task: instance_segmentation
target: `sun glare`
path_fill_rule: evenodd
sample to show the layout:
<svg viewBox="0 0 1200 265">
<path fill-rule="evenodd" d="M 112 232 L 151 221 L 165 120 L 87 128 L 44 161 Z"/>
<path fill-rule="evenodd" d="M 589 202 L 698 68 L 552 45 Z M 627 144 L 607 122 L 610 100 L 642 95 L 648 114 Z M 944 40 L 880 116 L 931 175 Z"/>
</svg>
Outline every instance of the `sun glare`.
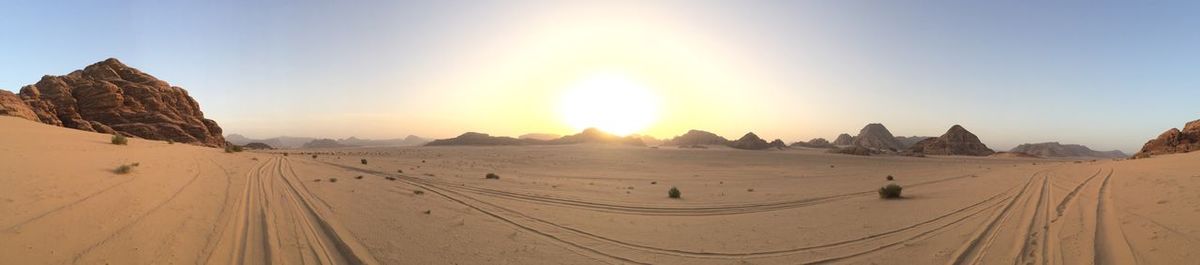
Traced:
<svg viewBox="0 0 1200 265">
<path fill-rule="evenodd" d="M 658 119 L 660 99 L 655 93 L 642 84 L 625 75 L 612 73 L 602 73 L 585 77 L 567 88 L 560 101 L 559 112 L 567 124 L 578 130 L 593 127 L 613 134 L 626 135 L 638 132 L 650 126 Z"/>
</svg>

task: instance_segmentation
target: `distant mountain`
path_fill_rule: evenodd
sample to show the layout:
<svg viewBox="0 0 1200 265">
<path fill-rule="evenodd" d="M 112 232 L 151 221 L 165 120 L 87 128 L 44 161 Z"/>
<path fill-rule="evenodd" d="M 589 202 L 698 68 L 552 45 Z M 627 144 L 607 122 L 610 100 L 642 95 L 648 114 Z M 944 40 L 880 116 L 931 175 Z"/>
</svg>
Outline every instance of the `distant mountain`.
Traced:
<svg viewBox="0 0 1200 265">
<path fill-rule="evenodd" d="M 663 145 L 674 146 L 710 145 L 725 145 L 731 142 L 727 139 L 709 132 L 698 130 L 690 130 L 682 135 L 673 138 L 663 143 Z"/>
<path fill-rule="evenodd" d="M 270 150 L 274 149 L 274 148 L 266 144 L 257 142 L 253 142 L 243 145 L 242 147 L 247 149 L 258 150 Z"/>
<path fill-rule="evenodd" d="M 342 144 L 335 140 L 331 139 L 317 139 L 304 144 L 301 148 L 332 148 L 349 147 L 353 147 L 353 145 Z"/>
<path fill-rule="evenodd" d="M 958 155 L 981 156 L 987 156 L 996 153 L 980 141 L 978 137 L 959 125 L 954 125 L 944 134 L 936 138 L 930 138 L 914 144 L 909 150 L 914 153 L 920 153 L 930 155 Z"/>
<path fill-rule="evenodd" d="M 888 130 L 888 129 L 881 124 L 877 123 L 867 124 L 863 129 L 861 129 L 858 135 L 853 138 L 852 145 L 860 146 L 878 150 L 882 150 L 897 151 L 902 149 L 902 146 Z"/>
<path fill-rule="evenodd" d="M 1104 152 L 1100 151 L 1096 151 L 1082 145 L 1072 144 L 1061 144 L 1057 142 L 1043 142 L 1045 143 L 1022 144 L 1010 150 L 1009 152 L 1020 153 L 1024 153 L 1042 157 L 1084 157 L 1107 158 L 1119 158 L 1128 157 L 1128 155 L 1118 150 L 1108 151 Z"/>
<path fill-rule="evenodd" d="M 733 148 L 739 149 L 752 150 L 760 150 L 770 148 L 771 146 L 768 142 L 760 138 L 754 133 L 751 132 L 746 134 L 738 140 L 731 142 L 728 145 Z M 782 144 L 782 141 L 779 143 Z"/>
<path fill-rule="evenodd" d="M 236 145 L 243 145 L 254 142 L 263 143 L 278 148 L 300 148 L 308 143 L 319 139 L 310 137 L 292 137 L 286 136 L 263 139 L 257 139 L 249 138 L 239 134 L 231 134 L 224 137 L 228 141 Z M 423 145 L 430 140 L 411 135 L 404 138 L 375 140 L 369 139 L 361 139 L 356 137 L 334 140 L 336 142 L 344 146 L 416 146 Z"/>
<path fill-rule="evenodd" d="M 482 133 L 468 132 L 454 138 L 442 139 L 434 140 L 425 144 L 427 146 L 442 146 L 465 145 L 485 146 L 506 145 L 524 145 L 534 143 L 544 143 L 544 141 L 529 139 L 520 139 L 509 137 L 497 137 Z"/>
<path fill-rule="evenodd" d="M 1197 120 L 1186 123 L 1183 130 L 1175 128 L 1170 129 L 1144 144 L 1143 148 L 1139 152 L 1132 157 L 1134 158 L 1147 158 L 1155 155 L 1159 155 L 1177 153 L 1184 153 L 1197 150 L 1200 150 L 1200 120 Z"/>
<path fill-rule="evenodd" d="M 577 134 L 565 136 L 556 139 L 546 140 L 541 140 L 529 138 L 525 139 L 521 139 L 509 137 L 501 137 L 491 136 L 487 134 L 471 132 L 466 133 L 454 138 L 434 140 L 425 145 L 430 146 L 469 145 L 483 146 L 500 145 L 554 145 L 577 144 L 591 143 L 610 144 L 622 144 L 640 146 L 645 146 L 642 138 L 633 136 L 621 137 L 593 128 L 589 128 Z"/>
<path fill-rule="evenodd" d="M 518 139 L 530 139 L 547 141 L 557 139 L 562 137 L 563 136 L 557 134 L 543 133 L 528 133 L 530 134 L 525 134 L 518 137 Z"/>
<path fill-rule="evenodd" d="M 915 144 L 919 142 L 931 138 L 935 137 L 923 136 L 912 136 L 908 137 L 902 136 L 896 136 L 895 138 L 897 142 L 901 145 L 902 149 L 907 149 L 911 147 Z"/>
</svg>

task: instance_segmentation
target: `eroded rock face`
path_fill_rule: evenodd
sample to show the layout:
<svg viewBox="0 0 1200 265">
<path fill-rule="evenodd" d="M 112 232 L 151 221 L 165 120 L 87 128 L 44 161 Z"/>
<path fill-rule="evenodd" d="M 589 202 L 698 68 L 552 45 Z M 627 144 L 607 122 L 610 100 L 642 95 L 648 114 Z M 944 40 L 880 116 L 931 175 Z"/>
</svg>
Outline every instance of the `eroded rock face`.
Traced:
<svg viewBox="0 0 1200 265">
<path fill-rule="evenodd" d="M 939 137 L 935 138 L 930 138 L 917 143 L 909 149 L 914 153 L 921 153 L 931 155 L 953 155 L 986 156 L 996 153 L 980 141 L 978 137 L 959 125 L 953 125 L 946 133 Z"/>
<path fill-rule="evenodd" d="M 754 150 L 760 150 L 770 148 L 771 146 L 770 144 L 753 133 L 752 132 L 746 134 L 741 138 L 735 141 L 729 143 L 729 146 L 735 148 L 739 149 Z M 779 142 L 782 144 L 782 141 Z"/>
<path fill-rule="evenodd" d="M 1192 152 L 1190 151 L 1200 150 L 1200 119 L 1186 123 L 1183 130 L 1172 128 L 1161 134 L 1156 138 L 1148 141 L 1138 153 L 1134 155 L 1134 158 L 1147 158 L 1156 155 Z"/>
<path fill-rule="evenodd" d="M 19 95 L 39 121 L 47 124 L 103 133 L 117 133 L 151 140 L 172 140 L 176 142 L 218 147 L 226 146 L 221 129 L 215 121 L 205 118 L 196 101 L 182 88 L 171 86 L 166 82 L 127 66 L 115 59 L 110 58 L 63 76 L 43 76 L 39 82 L 22 88 Z"/>
<path fill-rule="evenodd" d="M 858 135 L 853 138 L 852 145 L 864 147 L 879 150 L 897 151 L 902 149 L 902 145 L 899 143 L 888 129 L 881 124 L 877 123 L 873 123 L 865 126 Z"/>
<path fill-rule="evenodd" d="M 834 145 L 851 145 L 853 141 L 853 137 L 849 134 L 843 133 L 838 136 L 832 143 Z"/>
<path fill-rule="evenodd" d="M 20 97 L 13 93 L 5 90 L 0 90 L 0 115 L 14 116 L 34 121 L 41 121 L 33 111 Z"/>
</svg>

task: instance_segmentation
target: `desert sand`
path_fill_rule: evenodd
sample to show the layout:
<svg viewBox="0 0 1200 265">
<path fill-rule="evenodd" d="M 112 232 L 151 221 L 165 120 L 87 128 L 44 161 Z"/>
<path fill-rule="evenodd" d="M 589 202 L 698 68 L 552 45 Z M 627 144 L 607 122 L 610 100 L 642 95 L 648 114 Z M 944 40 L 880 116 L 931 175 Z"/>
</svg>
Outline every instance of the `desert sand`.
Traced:
<svg viewBox="0 0 1200 265">
<path fill-rule="evenodd" d="M 109 144 L 109 135 L 51 126 L 13 117 L 0 117 L 0 264 L 24 264 L 821 264 L 1196 264 L 1195 250 L 1200 244 L 1200 153 L 1165 155 L 1136 160 L 1057 160 L 1022 158 L 939 156 L 923 157 L 838 155 L 815 149 L 752 151 L 715 146 L 705 149 L 655 148 L 591 144 L 545 146 L 346 148 L 227 153 L 220 149 L 137 139 L 124 146 Z M 875 192 L 890 174 L 904 187 L 902 200 L 881 200 Z M 120 165 L 138 164 L 126 175 L 113 172 Z M 683 192 L 680 200 L 666 197 L 671 186 Z M 497 174 L 500 179 L 484 179 L 487 173 Z"/>
</svg>

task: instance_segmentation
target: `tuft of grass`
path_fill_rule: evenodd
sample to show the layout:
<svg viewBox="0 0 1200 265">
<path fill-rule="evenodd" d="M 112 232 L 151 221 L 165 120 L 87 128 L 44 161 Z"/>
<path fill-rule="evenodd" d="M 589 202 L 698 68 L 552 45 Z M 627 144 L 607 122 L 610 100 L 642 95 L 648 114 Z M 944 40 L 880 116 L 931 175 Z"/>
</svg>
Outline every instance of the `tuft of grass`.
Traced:
<svg viewBox="0 0 1200 265">
<path fill-rule="evenodd" d="M 894 179 L 895 178 L 891 175 L 887 175 L 886 178 L 887 181 L 893 181 Z"/>
<path fill-rule="evenodd" d="M 413 194 L 418 195 L 423 195 L 425 192 L 422 190 L 415 190 L 414 189 Z"/>
<path fill-rule="evenodd" d="M 681 194 L 680 190 L 675 187 L 672 187 L 668 192 L 669 199 L 670 198 L 677 199 L 681 198 Z"/>
<path fill-rule="evenodd" d="M 227 144 L 224 149 L 225 152 L 228 153 L 242 152 L 243 150 L 244 149 L 240 146 L 235 145 L 231 144 Z"/>
<path fill-rule="evenodd" d="M 114 134 L 111 138 L 111 143 L 115 145 L 127 145 L 128 141 L 127 137 L 124 136 L 120 134 Z"/>
<path fill-rule="evenodd" d="M 369 163 L 368 162 L 367 159 L 361 159 L 361 164 L 365 165 Z"/>
<path fill-rule="evenodd" d="M 329 182 L 336 182 L 339 180 L 336 178 L 329 178 Z"/>
<path fill-rule="evenodd" d="M 389 176 L 384 178 L 390 181 L 395 181 L 396 179 L 395 177 L 391 177 Z"/>
<path fill-rule="evenodd" d="M 175 142 L 171 139 L 167 139 L 167 143 L 170 144 L 174 144 Z"/>
<path fill-rule="evenodd" d="M 315 159 L 318 157 L 318 156 L 314 154 L 313 156 L 312 154 L 312 158 Z"/>
<path fill-rule="evenodd" d="M 359 175 L 361 176 L 356 176 L 355 179 L 363 179 L 363 176 Z"/>
<path fill-rule="evenodd" d="M 488 173 L 485 175 L 485 179 L 497 179 L 497 181 L 500 177 L 496 174 L 492 173 Z"/>
<path fill-rule="evenodd" d="M 398 173 L 404 173 L 402 169 L 398 169 L 397 172 Z"/>
<path fill-rule="evenodd" d="M 321 179 L 317 178 L 319 179 L 314 179 L 313 182 L 321 182 Z"/>
<path fill-rule="evenodd" d="M 902 187 L 894 183 L 889 184 L 880 188 L 879 191 L 880 198 L 885 199 L 893 199 L 900 198 L 901 196 Z"/>
<path fill-rule="evenodd" d="M 119 174 L 125 174 L 129 173 L 133 170 L 133 166 L 129 165 L 122 165 L 113 170 L 114 173 Z"/>
</svg>

